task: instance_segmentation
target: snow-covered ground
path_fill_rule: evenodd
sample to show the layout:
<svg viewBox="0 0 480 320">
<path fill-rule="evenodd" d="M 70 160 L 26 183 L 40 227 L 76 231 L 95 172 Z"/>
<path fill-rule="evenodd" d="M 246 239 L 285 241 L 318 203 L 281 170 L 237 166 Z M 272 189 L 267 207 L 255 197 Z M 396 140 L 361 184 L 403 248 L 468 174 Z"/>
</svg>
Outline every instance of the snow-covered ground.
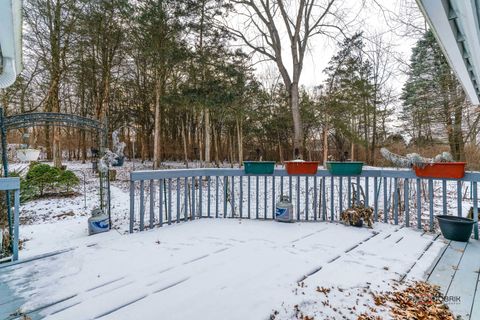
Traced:
<svg viewBox="0 0 480 320">
<path fill-rule="evenodd" d="M 90 163 L 71 162 L 66 165 L 79 176 L 81 182 L 75 197 L 35 200 L 22 205 L 20 235 L 23 242 L 20 259 L 68 248 L 72 250 L 53 257 L 35 261 L 0 273 L 0 282 L 9 282 L 12 289 L 25 300 L 21 311 L 28 311 L 62 300 L 66 300 L 40 310 L 39 313 L 52 319 L 89 319 L 100 317 L 107 319 L 288 319 L 298 319 L 302 315 L 323 319 L 353 318 L 365 312 L 376 313 L 388 318 L 387 310 L 376 309 L 370 294 L 390 290 L 393 285 L 407 274 L 406 279 L 421 279 L 444 245 L 441 239 L 434 241 L 434 235 L 392 225 L 376 223 L 373 229 L 347 227 L 340 224 L 327 222 L 282 224 L 271 221 L 256 221 L 233 219 L 203 219 L 132 234 L 127 234 L 129 211 L 128 176 L 131 163 L 117 170 L 117 180 L 111 184 L 113 228 L 110 232 L 88 237 L 87 221 L 90 210 L 98 205 L 98 180 L 92 172 Z M 147 169 L 148 165 L 136 164 L 136 169 Z M 168 163 L 168 167 L 182 167 L 182 164 Z M 449 200 L 449 207 L 455 207 L 456 201 Z M 263 212 L 263 201 L 261 197 L 259 210 Z M 261 178 L 259 190 L 265 190 Z M 267 203 L 271 211 L 272 201 L 270 197 Z M 13 169 L 19 170 L 22 165 L 13 165 Z M 441 211 L 441 203 L 435 209 Z"/>
</svg>

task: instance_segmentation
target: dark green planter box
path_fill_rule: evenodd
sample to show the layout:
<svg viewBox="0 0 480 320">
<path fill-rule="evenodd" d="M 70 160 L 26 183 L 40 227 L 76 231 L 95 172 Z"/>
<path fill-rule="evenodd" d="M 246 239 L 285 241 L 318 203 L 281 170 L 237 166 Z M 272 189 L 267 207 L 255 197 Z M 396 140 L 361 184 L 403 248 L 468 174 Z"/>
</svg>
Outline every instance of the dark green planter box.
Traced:
<svg viewBox="0 0 480 320">
<path fill-rule="evenodd" d="M 332 175 L 341 176 L 351 176 L 360 175 L 362 172 L 363 164 L 365 163 L 361 162 L 343 162 L 330 161 L 326 162 L 327 169 Z"/>
<path fill-rule="evenodd" d="M 450 240 L 463 242 L 467 242 L 471 235 L 474 223 L 474 220 L 466 218 L 456 216 L 442 215 L 437 215 L 436 217 L 439 223 L 440 228 L 442 233 L 445 238 Z"/>
<path fill-rule="evenodd" d="M 244 169 L 246 174 L 266 174 L 270 175 L 273 174 L 274 170 L 275 162 L 273 161 L 245 161 L 244 164 Z"/>
</svg>

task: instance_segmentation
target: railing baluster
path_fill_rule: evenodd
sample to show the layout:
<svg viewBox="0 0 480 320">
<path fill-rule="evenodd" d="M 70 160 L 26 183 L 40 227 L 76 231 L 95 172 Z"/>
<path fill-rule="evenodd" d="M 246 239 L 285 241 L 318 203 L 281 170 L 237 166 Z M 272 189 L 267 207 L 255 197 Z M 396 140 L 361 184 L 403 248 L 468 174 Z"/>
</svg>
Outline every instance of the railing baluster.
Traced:
<svg viewBox="0 0 480 320">
<path fill-rule="evenodd" d="M 331 207 L 330 220 L 333 221 L 334 219 L 334 176 L 331 176 L 330 194 L 331 199 Z"/>
<path fill-rule="evenodd" d="M 284 194 L 284 185 L 283 187 L 284 182 L 284 178 L 282 175 L 280 178 L 280 196 L 283 196 Z"/>
<path fill-rule="evenodd" d="M 326 194 L 326 178 L 324 177 L 322 177 L 322 220 L 325 221 L 326 219 L 327 211 Z"/>
<path fill-rule="evenodd" d="M 227 218 L 228 214 L 227 213 L 228 209 L 227 211 L 228 192 L 228 177 L 226 176 L 224 176 L 224 209 L 223 207 L 224 214 L 224 218 Z"/>
<path fill-rule="evenodd" d="M 317 176 L 314 176 L 314 197 L 313 204 L 314 218 L 315 222 L 317 220 L 318 212 L 318 202 L 317 204 L 318 198 L 317 200 L 318 194 L 317 188 L 318 184 L 318 180 Z"/>
<path fill-rule="evenodd" d="M 194 220 L 196 219 L 196 186 L 195 188 L 196 182 L 196 177 L 192 177 L 191 179 L 192 183 L 191 192 L 191 205 L 192 209 L 191 215 L 191 219 Z"/>
<path fill-rule="evenodd" d="M 297 211 L 296 213 L 297 221 L 300 221 L 300 186 L 300 176 L 297 176 L 296 187 L 296 203 Z"/>
<path fill-rule="evenodd" d="M 161 228 L 163 225 L 163 218 L 164 214 L 163 210 L 164 194 L 164 179 L 160 179 L 159 182 L 159 223 Z"/>
<path fill-rule="evenodd" d="M 359 205 L 360 203 L 360 195 L 361 197 L 360 188 L 361 188 L 360 183 L 360 178 L 358 175 L 356 178 L 357 189 L 356 190 L 357 195 L 356 196 L 356 205 Z"/>
<path fill-rule="evenodd" d="M 247 183 L 248 181 L 247 191 L 248 209 L 248 219 L 251 219 L 251 176 L 248 176 Z"/>
<path fill-rule="evenodd" d="M 215 190 L 216 194 L 215 198 L 216 206 L 216 210 L 215 217 L 218 218 L 219 216 L 219 176 L 216 176 L 216 181 L 215 185 L 216 191 Z"/>
<path fill-rule="evenodd" d="M 387 223 L 388 221 L 388 204 L 387 187 L 387 177 L 384 177 L 383 180 L 384 184 L 383 188 L 384 192 L 383 198 L 384 202 L 384 223 Z"/>
<path fill-rule="evenodd" d="M 421 218 L 422 214 L 421 191 L 421 180 L 417 178 L 416 181 L 416 186 L 417 214 L 417 227 L 418 229 L 422 229 L 422 222 Z"/>
<path fill-rule="evenodd" d="M 305 210 L 305 220 L 308 221 L 309 209 L 309 191 L 308 176 L 306 176 L 305 179 L 305 193 L 306 197 Z"/>
<path fill-rule="evenodd" d="M 365 185 L 365 206 L 368 207 L 369 207 L 369 177 L 365 177 L 364 179 Z"/>
<path fill-rule="evenodd" d="M 272 176 L 272 219 L 275 219 L 275 208 L 276 198 L 275 200 L 276 194 L 276 183 L 275 176 Z"/>
<path fill-rule="evenodd" d="M 186 176 L 184 179 L 184 221 L 188 221 L 189 213 L 188 207 L 188 203 L 189 197 L 188 196 L 189 186 L 188 179 Z"/>
<path fill-rule="evenodd" d="M 264 219 L 267 219 L 267 212 L 268 208 L 267 199 L 267 176 L 264 176 Z"/>
<path fill-rule="evenodd" d="M 259 219 L 259 178 L 260 177 L 256 176 L 256 219 Z"/>
<path fill-rule="evenodd" d="M 339 212 L 342 213 L 343 211 L 343 177 L 341 176 L 338 177 L 339 183 L 339 200 L 338 198 L 339 206 Z M 349 192 L 348 195 L 347 196 L 349 199 L 350 195 Z M 347 191 L 350 191 L 350 188 L 346 188 L 349 190 Z M 349 206 L 347 203 L 347 209 Z M 349 203 L 348 199 L 347 202 L 348 204 Z"/>
<path fill-rule="evenodd" d="M 231 217 L 233 218 L 235 215 L 235 176 L 232 175 L 231 178 Z"/>
<path fill-rule="evenodd" d="M 180 178 L 177 178 L 176 181 L 176 219 L 177 221 L 175 222 L 179 223 L 180 221 L 180 216 L 181 212 L 180 205 Z"/>
<path fill-rule="evenodd" d="M 354 204 L 352 200 L 351 183 L 351 177 L 348 177 L 347 180 L 347 196 L 348 194 L 347 201 L 347 208 L 349 208 Z"/>
<path fill-rule="evenodd" d="M 144 180 L 141 180 L 140 185 L 140 231 L 143 231 L 144 229 L 144 215 L 145 211 L 144 204 Z"/>
<path fill-rule="evenodd" d="M 462 183 L 459 179 L 457 182 L 457 214 L 460 218 L 462 215 L 462 200 L 463 196 L 462 191 Z"/>
<path fill-rule="evenodd" d="M 473 209 L 474 229 L 474 237 L 477 241 L 479 239 L 478 224 L 478 200 L 477 187 L 477 183 L 478 182 L 474 181 L 472 186 L 473 198 Z"/>
<path fill-rule="evenodd" d="M 447 182 L 446 180 L 442 180 L 442 195 L 443 209 L 443 213 L 441 213 L 445 215 L 448 214 L 447 207 Z"/>
<path fill-rule="evenodd" d="M 202 218 L 203 216 L 203 177 L 201 176 L 200 175 L 198 181 L 199 185 L 199 207 L 198 214 L 199 218 Z"/>
<path fill-rule="evenodd" d="M 243 176 L 240 176 L 239 180 L 240 180 L 240 191 L 239 198 L 240 196 L 239 202 L 239 206 L 240 218 L 243 218 Z"/>
<path fill-rule="evenodd" d="M 398 225 L 398 213 L 399 207 L 398 209 L 399 203 L 399 197 L 398 182 L 398 178 L 395 177 L 394 180 L 394 224 L 397 225 Z"/>
<path fill-rule="evenodd" d="M 135 205 L 134 207 L 135 199 L 135 183 L 132 179 L 130 182 L 130 217 L 129 232 L 132 233 L 133 233 L 134 225 L 134 213 Z"/>
<path fill-rule="evenodd" d="M 374 221 L 377 222 L 378 220 L 378 193 L 377 191 L 378 179 L 375 175 L 374 180 L 374 189 L 373 187 L 374 193 Z"/>
<path fill-rule="evenodd" d="M 211 216 L 211 176 L 208 176 L 207 179 L 207 189 L 208 187 L 207 196 L 208 200 L 207 201 L 207 215 L 209 219 Z"/>
<path fill-rule="evenodd" d="M 433 219 L 434 221 L 434 211 L 433 188 L 433 181 L 432 179 L 428 179 L 429 198 L 429 223 L 430 231 L 432 232 L 434 228 Z"/>
<path fill-rule="evenodd" d="M 150 213 L 149 220 L 149 228 L 153 228 L 154 222 L 154 199 L 155 201 L 154 194 L 154 180 L 150 180 L 150 198 L 149 215 Z"/>
<path fill-rule="evenodd" d="M 171 225 L 172 219 L 172 180 L 170 177 L 168 180 L 168 225 Z"/>
<path fill-rule="evenodd" d="M 293 200 L 292 185 L 292 176 L 289 176 L 289 199 L 292 204 L 293 204 Z"/>
<path fill-rule="evenodd" d="M 404 179 L 404 204 L 405 220 L 406 226 L 409 227 L 410 225 L 410 218 L 409 203 L 410 199 L 409 194 L 409 179 Z"/>
</svg>

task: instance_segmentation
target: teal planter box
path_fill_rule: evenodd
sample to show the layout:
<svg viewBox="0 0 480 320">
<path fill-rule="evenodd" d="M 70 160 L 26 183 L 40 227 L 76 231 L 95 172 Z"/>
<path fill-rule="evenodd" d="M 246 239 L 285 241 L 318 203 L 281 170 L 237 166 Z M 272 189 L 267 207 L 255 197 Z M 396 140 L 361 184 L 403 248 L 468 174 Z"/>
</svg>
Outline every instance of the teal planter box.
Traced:
<svg viewBox="0 0 480 320">
<path fill-rule="evenodd" d="M 341 162 L 330 161 L 326 162 L 327 169 L 332 175 L 341 176 L 353 176 L 360 175 L 362 172 L 363 164 L 365 163 L 361 162 Z"/>
<path fill-rule="evenodd" d="M 244 170 L 246 174 L 258 174 L 269 175 L 273 174 L 274 170 L 275 162 L 273 161 L 245 161 L 244 164 Z"/>
</svg>

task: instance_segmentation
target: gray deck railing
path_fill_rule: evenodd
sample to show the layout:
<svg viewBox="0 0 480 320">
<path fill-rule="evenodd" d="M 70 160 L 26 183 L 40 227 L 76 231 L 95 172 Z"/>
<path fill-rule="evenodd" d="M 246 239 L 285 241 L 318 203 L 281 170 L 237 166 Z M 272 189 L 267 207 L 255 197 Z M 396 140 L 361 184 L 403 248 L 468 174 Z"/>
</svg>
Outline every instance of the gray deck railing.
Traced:
<svg viewBox="0 0 480 320">
<path fill-rule="evenodd" d="M 467 172 L 464 178 L 459 180 L 418 178 L 412 170 L 393 170 L 371 169 L 364 170 L 360 176 L 346 177 L 332 176 L 328 171 L 319 169 L 316 175 L 310 176 L 288 175 L 284 169 L 275 170 L 273 175 L 246 175 L 242 169 L 227 169 L 208 168 L 204 169 L 190 169 L 147 171 L 131 171 L 130 192 L 130 232 L 163 225 L 202 218 L 231 218 L 274 219 L 275 205 L 280 195 L 288 195 L 294 205 L 295 214 L 297 221 L 335 221 L 339 219 L 339 213 L 354 203 L 361 203 L 373 207 L 375 220 L 433 231 L 437 228 L 434 214 L 454 214 L 464 216 L 471 207 L 475 221 L 474 236 L 478 240 L 478 207 L 477 184 L 480 180 L 480 172 Z"/>
<path fill-rule="evenodd" d="M 14 205 L 13 218 L 10 222 L 11 227 L 9 231 L 12 254 L 13 261 L 18 260 L 19 240 L 19 213 L 20 191 L 20 179 L 17 177 L 10 178 L 0 178 L 0 191 L 8 193 L 14 193 Z M 0 247 L 3 239 L 0 236 Z M 6 260 L 4 257 L 0 261 Z M 12 217 L 8 217 L 9 220 Z"/>
</svg>

